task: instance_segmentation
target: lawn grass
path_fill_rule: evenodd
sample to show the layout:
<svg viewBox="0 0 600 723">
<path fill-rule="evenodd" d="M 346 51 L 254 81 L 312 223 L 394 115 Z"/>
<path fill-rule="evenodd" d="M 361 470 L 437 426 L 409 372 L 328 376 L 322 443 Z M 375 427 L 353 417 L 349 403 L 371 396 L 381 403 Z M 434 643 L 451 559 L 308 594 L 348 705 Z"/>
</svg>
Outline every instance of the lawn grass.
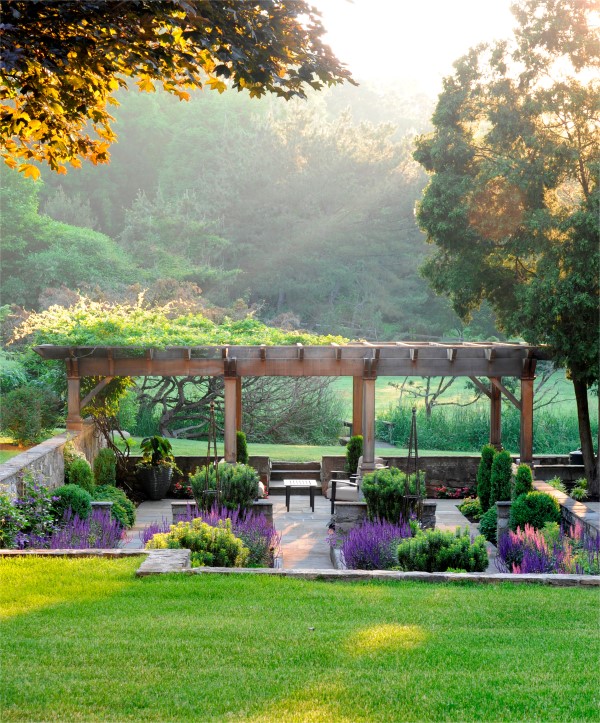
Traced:
<svg viewBox="0 0 600 723">
<path fill-rule="evenodd" d="M 271 444 L 264 444 L 248 442 L 248 455 L 269 456 L 272 460 L 283 461 L 296 461 L 300 462 L 313 461 L 320 461 L 323 456 L 334 455 L 345 455 L 345 447 L 340 445 L 322 446 Z M 174 456 L 206 456 L 207 446 L 206 440 L 170 439 Z M 376 447 L 375 456 L 407 456 L 408 449 L 384 447 Z M 420 456 L 468 456 L 469 453 L 419 450 Z M 139 444 L 141 437 L 132 437 L 133 445 L 131 449 L 132 457 L 141 455 Z M 217 448 L 219 456 L 224 454 L 223 444 L 219 441 Z"/>
<path fill-rule="evenodd" d="M 2 721 L 244 721 L 248 722 L 469 721 L 567 721 L 598 720 L 599 691 L 598 590 L 521 585 L 438 585 L 419 583 L 328 583 L 256 576 L 161 576 L 137 579 L 132 575 L 140 560 L 18 558 L 0 560 L 1 668 L 0 686 Z"/>
</svg>

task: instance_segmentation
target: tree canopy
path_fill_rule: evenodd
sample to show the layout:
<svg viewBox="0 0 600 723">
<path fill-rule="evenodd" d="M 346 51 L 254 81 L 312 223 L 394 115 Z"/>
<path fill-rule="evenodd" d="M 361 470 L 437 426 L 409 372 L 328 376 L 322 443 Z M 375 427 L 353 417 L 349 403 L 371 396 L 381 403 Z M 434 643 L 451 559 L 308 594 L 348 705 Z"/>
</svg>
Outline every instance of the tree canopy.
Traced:
<svg viewBox="0 0 600 723">
<path fill-rule="evenodd" d="M 126 86 L 132 77 L 141 91 L 154 92 L 157 84 L 181 100 L 189 99 L 189 89 L 206 87 L 221 93 L 228 87 L 248 91 L 252 98 L 271 93 L 287 99 L 305 94 L 305 89 L 351 80 L 350 75 L 320 38 L 325 32 L 317 12 L 304 0 L 262 0 L 258 3 L 196 0 L 137 0 L 133 3 L 110 0 L 35 2 L 2 0 L 2 59 L 0 63 L 0 138 L 6 163 L 37 179 L 40 170 L 31 162 L 44 161 L 54 170 L 65 174 L 67 164 L 77 167 L 84 158 L 95 164 L 108 162 L 110 145 L 115 139 L 107 106 L 116 104 L 113 92 Z"/>
<path fill-rule="evenodd" d="M 455 73 L 446 79 L 433 117 L 434 133 L 419 139 L 415 157 L 432 176 L 418 210 L 418 221 L 438 250 L 425 264 L 424 272 L 436 291 L 450 295 L 455 310 L 465 318 L 485 299 L 492 305 L 502 328 L 511 334 L 521 335 L 532 344 L 547 343 L 557 361 L 567 367 L 573 380 L 580 413 L 580 428 L 587 472 L 591 475 L 593 455 L 587 408 L 587 388 L 598 381 L 599 320 L 598 315 L 598 160 L 600 156 L 600 41 L 592 21 L 596 3 L 586 0 L 520 0 L 513 9 L 519 23 L 513 45 L 506 42 L 475 48 L 455 64 Z"/>
</svg>

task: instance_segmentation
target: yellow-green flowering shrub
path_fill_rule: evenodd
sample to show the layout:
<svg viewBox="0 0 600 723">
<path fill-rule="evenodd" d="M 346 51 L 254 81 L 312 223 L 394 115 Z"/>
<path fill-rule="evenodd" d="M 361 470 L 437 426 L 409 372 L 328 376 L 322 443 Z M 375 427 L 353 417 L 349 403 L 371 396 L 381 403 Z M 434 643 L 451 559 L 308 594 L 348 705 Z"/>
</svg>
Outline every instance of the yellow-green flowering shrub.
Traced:
<svg viewBox="0 0 600 723">
<path fill-rule="evenodd" d="M 251 551 L 245 546 L 241 539 L 233 535 L 230 519 L 220 520 L 216 526 L 208 525 L 198 518 L 188 522 L 182 522 L 172 525 L 169 533 L 157 533 L 146 544 L 146 549 L 190 549 L 192 553 L 191 558 L 192 567 L 204 566 L 219 567 L 242 567 L 246 565 Z"/>
</svg>

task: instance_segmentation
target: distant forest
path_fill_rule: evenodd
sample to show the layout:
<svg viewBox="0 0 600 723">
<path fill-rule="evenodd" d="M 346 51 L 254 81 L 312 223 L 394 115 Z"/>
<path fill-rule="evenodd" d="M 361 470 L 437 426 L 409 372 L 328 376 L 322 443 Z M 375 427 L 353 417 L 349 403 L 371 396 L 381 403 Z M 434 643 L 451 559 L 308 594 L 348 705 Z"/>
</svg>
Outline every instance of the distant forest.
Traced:
<svg viewBox="0 0 600 723">
<path fill-rule="evenodd" d="M 427 131 L 434 100 L 406 91 L 382 95 L 368 86 L 335 88 L 312 96 L 308 101 L 252 100 L 234 93 L 197 93 L 188 104 L 163 93 L 119 92 L 114 125 L 119 137 L 109 165 L 70 170 L 64 177 L 43 169 L 43 183 L 35 183 L 5 168 L 2 172 L 2 212 L 3 302 L 37 310 L 53 303 L 70 303 L 69 293 L 79 290 L 97 298 L 119 299 L 148 287 L 158 301 L 201 293 L 205 306 L 250 307 L 267 323 L 373 340 L 454 337 L 487 338 L 497 333 L 485 308 L 465 330 L 445 299 L 435 297 L 418 272 L 429 251 L 415 221 L 414 208 L 428 179 L 412 158 L 414 136 Z"/>
</svg>

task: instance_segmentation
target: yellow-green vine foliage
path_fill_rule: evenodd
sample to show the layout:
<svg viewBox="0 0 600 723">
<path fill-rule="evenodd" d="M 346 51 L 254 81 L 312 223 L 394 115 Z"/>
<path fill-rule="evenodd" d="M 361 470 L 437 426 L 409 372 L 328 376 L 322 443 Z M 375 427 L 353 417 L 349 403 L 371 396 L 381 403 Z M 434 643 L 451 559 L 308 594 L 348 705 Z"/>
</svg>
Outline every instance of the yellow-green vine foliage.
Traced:
<svg viewBox="0 0 600 723">
<path fill-rule="evenodd" d="M 298 343 L 307 345 L 344 344 L 347 340 L 340 336 L 316 335 L 302 331 L 288 331 L 266 325 L 250 315 L 242 320 L 225 319 L 220 325 L 199 313 L 182 314 L 171 304 L 147 308 L 142 293 L 136 303 L 120 303 L 96 302 L 82 295 L 71 307 L 53 306 L 40 312 L 34 312 L 14 331 L 13 340 L 28 339 L 35 345 L 136 347 L 141 355 L 143 348 L 162 349 L 173 346 L 236 345 L 292 345 Z M 83 415 L 100 416 L 115 416 L 121 399 L 133 382 L 129 377 L 115 377 L 92 401 L 83 411 Z M 82 394 L 86 394 L 97 385 L 101 377 L 82 378 Z"/>
<path fill-rule="evenodd" d="M 83 296 L 70 307 L 53 306 L 41 312 L 34 312 L 15 330 L 14 340 L 30 337 L 35 344 L 49 344 L 69 346 L 115 346 L 162 349 L 172 346 L 235 345 L 290 345 L 298 343 L 309 345 L 344 344 L 347 340 L 340 336 L 328 335 L 317 335 L 302 331 L 288 331 L 268 326 L 251 316 L 241 320 L 225 319 L 220 325 L 198 313 L 175 315 L 170 304 L 149 308 L 144 306 L 142 295 L 135 304 L 125 303 L 121 304 L 93 301 Z"/>
</svg>

